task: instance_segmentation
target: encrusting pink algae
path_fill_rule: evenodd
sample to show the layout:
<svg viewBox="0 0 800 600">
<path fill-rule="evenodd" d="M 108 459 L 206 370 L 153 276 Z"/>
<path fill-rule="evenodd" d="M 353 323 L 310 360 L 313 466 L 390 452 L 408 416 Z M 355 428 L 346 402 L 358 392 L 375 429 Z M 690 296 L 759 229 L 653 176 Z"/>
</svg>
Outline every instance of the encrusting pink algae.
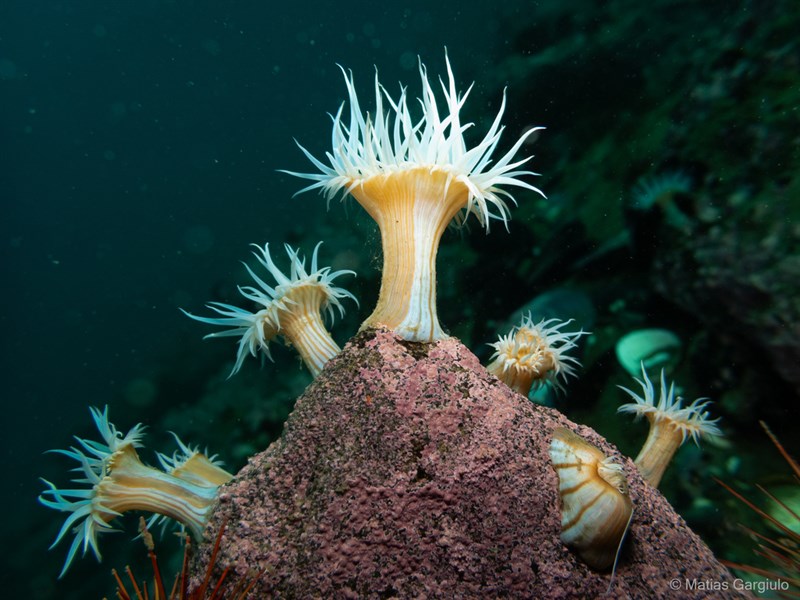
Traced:
<svg viewBox="0 0 800 600">
<path fill-rule="evenodd" d="M 212 536 L 222 522 L 228 523 L 217 564 L 233 566 L 240 576 L 264 569 L 253 598 L 594 598 L 608 593 L 612 598 L 739 598 L 732 577 L 657 490 L 645 484 L 632 462 L 590 428 L 574 424 L 557 411 L 534 404 L 494 379 L 464 345 L 452 338 L 429 344 L 408 343 L 387 330 L 367 330 L 358 335 L 333 359 L 298 401 L 281 438 L 253 459 L 223 490 L 206 534 Z M 569 428 L 624 465 L 635 513 L 615 574 L 594 572 L 560 541 L 561 521 L 557 477 L 547 454 L 554 428 Z M 203 573 L 208 556 L 207 548 L 194 563 L 194 573 Z M 683 591 L 673 591 L 677 578 Z M 703 588 L 722 585 L 724 590 Z"/>
</svg>

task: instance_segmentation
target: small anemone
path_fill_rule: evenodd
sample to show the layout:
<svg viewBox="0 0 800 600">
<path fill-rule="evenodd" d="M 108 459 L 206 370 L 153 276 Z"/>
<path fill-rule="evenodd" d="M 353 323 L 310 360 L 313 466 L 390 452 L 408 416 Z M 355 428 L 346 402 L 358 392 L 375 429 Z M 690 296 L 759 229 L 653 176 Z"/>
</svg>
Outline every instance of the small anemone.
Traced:
<svg viewBox="0 0 800 600">
<path fill-rule="evenodd" d="M 232 479 L 233 475 L 222 468 L 224 464 L 216 455 L 209 455 L 208 450 L 200 451 L 199 446 L 193 447 L 183 442 L 176 433 L 171 432 L 179 448 L 170 456 L 160 453 L 155 453 L 164 471 L 176 477 L 203 487 L 217 487 L 226 483 Z"/>
<path fill-rule="evenodd" d="M 268 244 L 263 247 L 252 245 L 257 249 L 253 253 L 259 263 L 270 274 L 277 284 L 273 287 L 269 285 L 247 265 L 243 264 L 258 287 L 242 286 L 238 288 L 241 295 L 262 308 L 254 313 L 231 305 L 218 302 L 209 302 L 206 306 L 223 317 L 204 317 L 195 315 L 181 309 L 189 317 L 201 322 L 231 328 L 226 330 L 209 334 L 204 338 L 239 337 L 237 357 L 229 377 L 238 372 L 247 354 L 257 356 L 259 351 L 271 359 L 269 344 L 280 333 L 288 344 L 294 346 L 313 375 L 318 374 L 326 362 L 340 351 L 322 322 L 321 312 L 333 320 L 336 308 L 342 317 L 345 310 L 340 300 L 347 298 L 357 301 L 351 293 L 333 285 L 334 280 L 344 274 L 356 274 L 348 270 L 331 271 L 330 267 L 318 267 L 319 242 L 313 251 L 310 269 L 306 269 L 305 258 L 300 257 L 299 252 L 287 244 L 285 248 L 291 264 L 288 276 L 276 266 L 271 257 Z"/>
<path fill-rule="evenodd" d="M 633 378 L 642 386 L 643 396 L 639 395 L 629 389 L 622 386 L 618 386 L 633 398 L 635 402 L 621 405 L 617 411 L 621 413 L 631 413 L 637 416 L 645 416 L 652 421 L 662 420 L 670 423 L 670 426 L 681 434 L 682 442 L 689 436 L 697 443 L 702 435 L 723 435 L 717 425 L 719 418 L 711 420 L 707 408 L 711 401 L 707 398 L 698 398 L 688 405 L 683 407 L 683 399 L 674 393 L 674 381 L 667 386 L 664 370 L 661 371 L 660 388 L 657 403 L 654 385 L 649 378 L 645 369 L 642 364 L 642 373 L 643 379 Z"/>
<path fill-rule="evenodd" d="M 49 489 L 43 491 L 38 501 L 48 508 L 69 513 L 50 549 L 56 546 L 71 528 L 75 536 L 68 552 L 66 561 L 59 578 L 65 574 L 81 545 L 84 556 L 90 547 L 97 559 L 101 559 L 97 538 L 99 534 L 117 531 L 108 523 L 120 514 L 106 505 L 96 494 L 97 488 L 107 473 L 111 459 L 125 448 L 141 447 L 144 426 L 138 423 L 124 436 L 108 419 L 108 406 L 101 412 L 98 408 L 90 407 L 91 414 L 103 442 L 74 437 L 82 449 L 73 446 L 68 450 L 56 449 L 49 452 L 62 454 L 77 461 L 80 465 L 73 470 L 83 475 L 72 479 L 74 483 L 90 486 L 88 488 L 60 489 L 49 481 L 42 479 Z"/>
<path fill-rule="evenodd" d="M 678 448 L 690 437 L 698 444 L 701 436 L 723 434 L 717 425 L 719 418 L 711 420 L 707 408 L 711 401 L 706 398 L 699 398 L 684 407 L 682 397 L 675 395 L 674 382 L 667 385 L 665 374 L 661 370 L 660 388 L 657 400 L 654 386 L 642 364 L 642 379 L 635 378 L 642 388 L 642 396 L 622 386 L 618 386 L 633 398 L 634 402 L 624 404 L 618 408 L 618 412 L 634 414 L 638 417 L 645 416 L 650 424 L 648 437 L 635 462 L 646 480 L 657 487 L 668 465 Z"/>
<path fill-rule="evenodd" d="M 61 490 L 48 480 L 42 480 L 48 487 L 39 497 L 39 501 L 45 506 L 68 514 L 51 548 L 55 547 L 70 530 L 75 535 L 59 578 L 65 574 L 81 545 L 84 556 L 90 547 L 97 559 L 102 560 L 98 545 L 98 535 L 116 531 L 111 525 L 112 521 L 126 512 L 140 510 L 174 519 L 189 529 L 196 537 L 200 537 L 218 493 L 218 485 L 199 485 L 145 465 L 141 461 L 135 448 L 140 446 L 143 427 L 137 424 L 124 436 L 108 420 L 108 407 L 101 411 L 95 407 L 90 410 L 103 442 L 75 437 L 80 447 L 54 451 L 77 461 L 80 465 L 75 469 L 80 475 L 71 480 L 82 487 Z"/>
<path fill-rule="evenodd" d="M 568 356 L 567 352 L 577 346 L 577 339 L 589 333 L 582 330 L 575 332 L 561 331 L 573 320 L 544 319 L 534 324 L 529 313 L 522 320 L 520 325 L 513 328 L 510 333 L 500 337 L 497 342 L 490 344 L 495 350 L 487 370 L 496 376 L 513 389 L 526 397 L 532 388 L 550 383 L 559 389 L 564 389 L 558 377 L 565 381 L 567 377 L 575 375 L 575 367 L 581 365 L 574 357 Z"/>
<path fill-rule="evenodd" d="M 686 174 L 680 171 L 668 171 L 654 175 L 647 175 L 638 179 L 632 190 L 632 207 L 638 210 L 647 211 L 657 204 L 679 193 L 685 194 L 690 192 L 692 188 L 691 178 Z"/>
</svg>

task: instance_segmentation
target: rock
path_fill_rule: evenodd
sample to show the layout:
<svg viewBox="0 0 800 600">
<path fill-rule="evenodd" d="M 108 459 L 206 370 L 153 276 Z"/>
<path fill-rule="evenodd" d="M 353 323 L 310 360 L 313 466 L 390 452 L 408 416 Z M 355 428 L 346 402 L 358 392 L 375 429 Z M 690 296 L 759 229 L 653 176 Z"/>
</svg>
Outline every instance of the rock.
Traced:
<svg viewBox="0 0 800 600">
<path fill-rule="evenodd" d="M 733 586 L 732 577 L 657 491 L 644 483 L 632 463 L 590 428 L 574 424 L 554 410 L 532 404 L 487 373 L 474 355 L 455 338 L 425 345 L 405 342 L 386 331 L 366 331 L 355 337 L 306 390 L 286 424 L 283 437 L 252 459 L 223 491 L 207 532 L 212 540 L 221 523 L 227 523 L 216 568 L 232 565 L 239 577 L 264 569 L 252 597 L 315 598 L 591 598 L 606 594 L 611 574 L 593 572 L 560 541 L 560 513 L 557 478 L 548 454 L 552 429 L 566 426 L 625 464 L 634 510 L 634 518 L 609 597 L 652 598 L 737 598 L 737 591 L 701 591 L 705 585 Z M 195 586 L 206 568 L 210 552 L 206 546 L 194 560 Z M 687 580 L 700 582 L 700 589 L 674 591 L 669 583 L 677 577 L 683 590 Z"/>
<path fill-rule="evenodd" d="M 755 231 L 744 235 L 739 224 L 726 222 L 707 233 L 688 236 L 672 235 L 671 247 L 665 248 L 653 265 L 653 281 L 659 292 L 700 321 L 710 330 L 739 340 L 754 355 L 767 357 L 778 375 L 800 395 L 800 253 L 800 230 L 790 233 L 776 233 L 768 228 L 781 229 L 777 224 L 789 219 L 776 210 L 767 213 L 766 224 L 752 219 L 746 225 Z M 796 401 L 789 398 L 792 407 Z"/>
</svg>

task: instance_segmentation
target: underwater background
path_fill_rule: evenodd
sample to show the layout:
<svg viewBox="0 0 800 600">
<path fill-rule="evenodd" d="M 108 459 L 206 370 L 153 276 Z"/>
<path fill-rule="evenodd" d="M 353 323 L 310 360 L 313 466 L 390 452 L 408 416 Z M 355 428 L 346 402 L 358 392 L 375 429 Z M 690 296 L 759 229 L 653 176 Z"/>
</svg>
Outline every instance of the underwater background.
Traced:
<svg viewBox="0 0 800 600">
<path fill-rule="evenodd" d="M 178 306 L 199 314 L 208 299 L 235 303 L 252 243 L 291 244 L 308 251 L 322 239 L 321 262 L 359 273 L 347 286 L 362 302 L 331 330 L 343 345 L 373 307 L 379 283 L 380 242 L 377 230 L 353 200 L 326 202 L 314 193 L 292 196 L 304 184 L 276 169 L 310 170 L 294 138 L 319 157 L 330 145 L 330 116 L 346 97 L 339 65 L 352 70 L 361 97 L 370 99 L 375 67 L 391 92 L 396 81 L 419 93 L 418 56 L 435 78 L 444 74 L 445 46 L 461 90 L 476 82 L 464 109 L 478 139 L 489 128 L 507 85 L 506 147 L 530 126 L 547 126 L 525 149 L 547 200 L 520 191 L 508 233 L 497 223 L 488 236 L 477 227 L 446 232 L 439 253 L 439 313 L 443 324 L 487 363 L 491 343 L 526 311 L 571 319 L 594 334 L 582 344 L 578 374 L 561 394 L 550 392 L 535 398 L 592 427 L 634 457 L 647 429 L 615 410 L 625 399 L 616 385 L 635 386 L 617 351 L 621 337 L 639 331 L 634 356 L 667 368 L 688 399 L 707 396 L 726 436 L 681 448 L 660 489 L 720 558 L 754 564 L 753 543 L 736 524 L 767 528 L 712 479 L 717 477 L 751 496 L 762 483 L 797 511 L 800 495 L 787 466 L 757 423 L 762 419 L 797 457 L 800 381 L 800 16 L 793 2 L 506 2 L 492 8 L 483 2 L 321 3 L 142 1 L 134 2 L 3 2 L 0 6 L 0 245 L 2 249 L 3 411 L 2 584 L 6 598 L 97 598 L 113 594 L 111 567 L 149 573 L 133 517 L 122 520 L 124 532 L 101 537 L 102 565 L 88 555 L 57 580 L 69 543 L 48 551 L 63 518 L 35 502 L 44 478 L 65 486 L 68 461 L 45 450 L 70 446 L 73 435 L 95 438 L 87 406 L 110 405 L 110 419 L 124 432 L 138 422 L 148 425 L 147 448 L 172 452 L 170 431 L 219 455 L 233 472 L 280 434 L 283 422 L 310 378 L 289 350 L 274 347 L 275 364 L 247 360 L 238 375 L 226 380 L 235 354 L 234 342 L 201 340 L 209 330 L 180 314 Z M 157 547 L 169 573 L 179 559 L 179 542 L 167 534 Z"/>
</svg>

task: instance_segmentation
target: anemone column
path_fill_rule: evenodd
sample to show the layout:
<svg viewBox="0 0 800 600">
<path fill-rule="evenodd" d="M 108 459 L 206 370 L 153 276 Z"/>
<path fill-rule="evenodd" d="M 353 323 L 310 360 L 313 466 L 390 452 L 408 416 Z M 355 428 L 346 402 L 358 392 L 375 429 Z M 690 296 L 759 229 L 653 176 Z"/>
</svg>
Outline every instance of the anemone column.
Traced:
<svg viewBox="0 0 800 600">
<path fill-rule="evenodd" d="M 445 337 L 438 320 L 436 304 L 436 257 L 441 236 L 458 211 L 466 206 L 469 198 L 467 187 L 443 171 L 433 172 L 422 167 L 370 179 L 353 189 L 351 193 L 377 223 L 381 232 L 383 256 L 383 274 L 378 302 L 373 312 L 364 322 L 362 327 L 385 326 L 407 339 L 429 341 Z"/>
<path fill-rule="evenodd" d="M 281 330 L 288 344 L 295 348 L 311 374 L 315 377 L 319 374 L 326 363 L 340 352 L 340 348 L 335 342 L 323 323 L 320 307 L 324 306 L 328 301 L 325 290 L 315 285 L 297 287 L 291 294 L 292 303 L 289 310 L 281 310 Z"/>
<path fill-rule="evenodd" d="M 145 465 L 142 463 L 132 445 L 126 445 L 115 453 L 108 465 L 108 474 L 99 483 L 96 488 L 96 497 L 105 510 L 97 517 L 109 522 L 122 513 L 136 510 L 159 514 L 176 520 L 188 528 L 196 539 L 200 539 L 211 510 L 218 497 L 218 487 L 201 486 Z"/>
</svg>

